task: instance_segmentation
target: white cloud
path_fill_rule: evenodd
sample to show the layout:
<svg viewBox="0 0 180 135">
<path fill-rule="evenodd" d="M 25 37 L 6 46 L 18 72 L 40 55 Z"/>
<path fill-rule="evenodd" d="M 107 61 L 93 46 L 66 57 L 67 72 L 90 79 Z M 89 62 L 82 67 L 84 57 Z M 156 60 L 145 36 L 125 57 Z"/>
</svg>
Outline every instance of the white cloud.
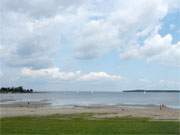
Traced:
<svg viewBox="0 0 180 135">
<path fill-rule="evenodd" d="M 85 80 L 83 81 L 92 80 L 96 80 L 107 79 L 114 80 L 118 80 L 122 79 L 122 77 L 117 75 L 112 75 L 105 72 L 90 72 L 90 73 L 83 75 L 80 77 L 80 80 Z"/>
<path fill-rule="evenodd" d="M 172 8 L 176 8 L 178 6 L 174 6 L 177 1 L 173 0 L 173 2 L 158 0 L 152 0 L 150 1 L 146 0 L 134 1 L 130 0 L 124 1 L 119 0 L 115 1 L 92 1 L 72 0 L 68 1 L 62 0 L 54 0 L 50 1 L 46 0 L 34 0 L 30 1 L 22 0 L 3 0 L 1 4 L 3 8 L 2 12 L 1 29 L 1 45 L 3 50 L 7 51 L 0 54 L 5 64 L 12 66 L 41 68 L 41 64 L 43 68 L 52 66 L 54 59 L 56 53 L 62 53 L 57 51 L 59 47 L 66 47 L 67 43 L 63 41 L 68 41 L 69 48 L 73 49 L 75 57 L 79 59 L 93 59 L 111 51 L 114 50 L 121 52 L 128 48 L 130 46 L 139 42 L 140 38 L 146 38 L 158 31 L 162 20 Z M 31 62 L 36 58 L 39 62 Z"/>
<path fill-rule="evenodd" d="M 75 42 L 78 46 L 78 49 L 76 49 L 76 57 L 83 59 L 90 59 L 98 57 L 114 49 L 120 51 L 135 43 L 139 42 L 140 38 L 148 36 L 153 33 L 157 31 L 162 20 L 166 15 L 168 11 L 168 4 L 160 0 L 154 0 L 150 1 L 142 0 L 137 2 L 129 0 L 131 1 L 118 1 L 112 2 L 113 8 L 109 8 L 108 9 L 109 5 L 103 5 L 103 11 L 100 7 L 98 10 L 96 6 L 89 8 L 96 11 L 93 15 L 90 11 L 87 17 L 92 18 L 92 17 L 97 19 L 90 20 L 84 24 L 78 32 L 78 36 L 75 37 Z M 104 12 L 105 9 L 109 12 Z"/>
<path fill-rule="evenodd" d="M 67 0 L 69 1 L 63 0 L 29 0 L 31 1 L 23 0 L 1 0 L 1 4 L 3 4 L 3 7 L 2 7 L 5 12 L 15 12 L 25 14 L 35 19 L 47 18 L 52 17 L 56 15 L 65 11 L 67 12 L 68 11 L 74 10 L 82 4 L 83 4 L 83 0 Z"/>
<path fill-rule="evenodd" d="M 30 1 L 22 0 L 13 0 L 15 1 L 8 0 L 4 0 L 0 2 L 2 10 L 1 14 L 0 37 L 2 42 L 0 44 L 2 53 L 0 55 L 1 61 L 8 66 L 13 67 L 24 67 L 43 68 L 47 67 L 52 66 L 56 54 L 60 52 L 56 51 L 63 46 L 65 46 L 65 42 L 64 44 L 62 40 L 62 36 L 70 38 L 71 37 L 67 35 L 71 35 L 73 34 L 68 32 L 73 30 L 71 28 L 79 22 L 77 20 L 81 18 L 81 14 L 80 17 L 76 17 L 76 11 L 81 4 L 77 4 L 82 0 L 77 1 L 71 0 L 67 2 L 63 0 L 54 0 L 50 1 L 44 0 L 34 0 Z M 75 24 L 74 20 L 77 19 Z"/>
<path fill-rule="evenodd" d="M 82 28 L 76 38 L 76 39 L 75 43 L 78 44 L 76 51 L 76 56 L 77 58 L 81 58 L 88 59 L 95 58 L 102 55 L 107 52 L 114 48 L 119 44 L 118 29 L 107 22 L 103 20 L 91 20 Z"/>
<path fill-rule="evenodd" d="M 23 68 L 22 71 L 22 75 L 25 76 L 30 77 L 41 78 L 43 77 L 49 79 L 67 80 L 86 81 L 101 80 L 118 80 L 122 79 L 122 77 L 118 75 L 115 75 L 109 74 L 105 72 L 95 72 L 85 73 L 87 74 L 80 72 L 82 71 L 69 72 L 65 72 L 60 70 L 59 68 L 53 67 L 54 68 L 38 69 Z"/>
<path fill-rule="evenodd" d="M 156 61 L 165 64 L 169 65 L 173 65 L 180 66 L 180 42 L 178 42 L 175 44 L 172 43 L 172 37 L 170 34 L 166 35 L 163 38 L 161 35 L 157 34 L 145 40 L 144 44 L 143 46 L 137 45 L 136 47 L 132 48 L 131 48 L 127 51 L 122 54 L 121 53 L 121 58 L 126 59 L 137 59 L 135 58 L 145 59 L 149 62 L 152 61 Z"/>
<path fill-rule="evenodd" d="M 172 35 L 160 36 L 159 32 L 163 18 L 170 12 L 175 9 L 179 9 L 179 0 L 137 0 L 139 1 L 129 0 L 125 1 L 119 0 L 110 1 L 104 0 L 31 0 L 1 0 L 0 5 L 1 10 L 0 29 L 0 61 L 3 66 L 3 75 L 9 74 L 8 76 L 13 79 L 14 76 L 19 74 L 21 68 L 24 68 L 22 73 L 26 76 L 37 77 L 53 78 L 61 80 L 99 80 L 104 79 L 113 80 L 120 79 L 121 76 L 109 74 L 105 72 L 97 72 L 83 73 L 78 71 L 72 72 L 66 72 L 56 68 L 51 68 L 56 65 L 63 67 L 70 67 L 72 70 L 84 63 L 75 59 L 71 62 L 65 60 L 73 60 L 70 57 L 74 56 L 78 59 L 94 59 L 110 52 L 115 51 L 122 55 L 125 58 L 142 58 L 148 61 L 156 61 L 167 64 L 180 65 L 179 50 L 180 42 L 172 43 Z M 64 59 L 64 54 L 69 57 Z M 139 42 L 144 43 L 143 45 L 139 45 Z M 66 63 L 74 63 L 69 65 Z"/>
<path fill-rule="evenodd" d="M 80 75 L 80 71 L 74 72 L 64 72 L 59 70 L 59 68 L 51 68 L 41 69 L 37 69 L 23 68 L 22 73 L 22 75 L 33 77 L 44 77 L 57 79 L 64 80 L 70 80 L 75 79 Z"/>
</svg>

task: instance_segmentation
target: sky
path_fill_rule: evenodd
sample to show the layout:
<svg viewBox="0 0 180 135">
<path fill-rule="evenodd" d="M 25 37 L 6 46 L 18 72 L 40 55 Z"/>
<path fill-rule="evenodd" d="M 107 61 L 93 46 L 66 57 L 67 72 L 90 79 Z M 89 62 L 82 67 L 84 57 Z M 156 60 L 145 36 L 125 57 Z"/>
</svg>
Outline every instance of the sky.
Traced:
<svg viewBox="0 0 180 135">
<path fill-rule="evenodd" d="M 136 89 L 148 89 L 155 90 L 159 89 L 164 90 L 180 89 L 180 0 L 111 0 L 19 0 L 1 0 L 0 5 L 1 18 L 0 23 L 0 87 L 23 86 L 27 88 L 43 91 L 118 91 Z"/>
</svg>

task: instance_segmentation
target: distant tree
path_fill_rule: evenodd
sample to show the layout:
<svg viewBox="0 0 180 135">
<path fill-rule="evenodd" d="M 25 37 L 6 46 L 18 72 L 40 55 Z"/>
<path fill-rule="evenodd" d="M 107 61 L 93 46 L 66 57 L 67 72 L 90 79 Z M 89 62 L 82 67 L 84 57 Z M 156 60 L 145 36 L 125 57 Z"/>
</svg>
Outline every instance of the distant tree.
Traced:
<svg viewBox="0 0 180 135">
<path fill-rule="evenodd" d="M 34 90 L 30 89 L 30 93 L 34 92 L 32 91 Z"/>
<path fill-rule="evenodd" d="M 17 87 L 13 87 L 9 88 L 11 87 L 4 88 L 6 87 L 2 87 L 0 90 L 0 93 L 10 93 L 8 92 L 15 93 L 31 93 L 34 91 L 31 89 L 23 89 L 23 87 L 21 86 Z"/>
</svg>

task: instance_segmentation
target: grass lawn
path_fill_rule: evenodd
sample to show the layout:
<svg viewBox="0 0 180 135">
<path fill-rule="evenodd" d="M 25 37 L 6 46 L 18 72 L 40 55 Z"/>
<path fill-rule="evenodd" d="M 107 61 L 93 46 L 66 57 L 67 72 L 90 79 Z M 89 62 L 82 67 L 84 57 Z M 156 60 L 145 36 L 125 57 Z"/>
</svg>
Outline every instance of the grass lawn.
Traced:
<svg viewBox="0 0 180 135">
<path fill-rule="evenodd" d="M 131 134 L 136 135 L 176 135 L 180 134 L 180 122 L 174 121 L 153 121 L 149 119 L 143 118 L 130 118 L 126 117 L 120 118 L 116 118 L 100 119 L 94 118 L 89 114 L 80 114 L 78 115 L 60 115 L 46 116 L 22 117 L 4 118 L 0 119 L 0 134 L 3 135 L 127 135 Z"/>
</svg>

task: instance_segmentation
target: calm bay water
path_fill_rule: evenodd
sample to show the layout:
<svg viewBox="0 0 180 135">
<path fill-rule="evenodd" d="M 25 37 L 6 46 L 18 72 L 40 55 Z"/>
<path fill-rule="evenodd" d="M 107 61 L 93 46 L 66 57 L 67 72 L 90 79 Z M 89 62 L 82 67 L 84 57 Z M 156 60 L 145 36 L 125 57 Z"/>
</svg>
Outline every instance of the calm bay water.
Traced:
<svg viewBox="0 0 180 135">
<path fill-rule="evenodd" d="M 26 101 L 41 101 L 49 103 L 54 106 L 66 106 L 81 105 L 85 106 L 94 105 L 123 105 L 121 104 L 128 105 L 155 105 L 164 104 L 168 106 L 169 107 L 176 108 L 180 108 L 180 93 L 175 93 L 177 92 L 171 93 L 158 93 L 148 92 L 144 94 L 145 93 L 137 92 L 130 93 L 118 92 L 68 92 L 46 92 L 44 93 L 34 93 L 28 94 L 30 93 L 22 94 L 0 94 L 0 103 L 3 104 Z"/>
</svg>

